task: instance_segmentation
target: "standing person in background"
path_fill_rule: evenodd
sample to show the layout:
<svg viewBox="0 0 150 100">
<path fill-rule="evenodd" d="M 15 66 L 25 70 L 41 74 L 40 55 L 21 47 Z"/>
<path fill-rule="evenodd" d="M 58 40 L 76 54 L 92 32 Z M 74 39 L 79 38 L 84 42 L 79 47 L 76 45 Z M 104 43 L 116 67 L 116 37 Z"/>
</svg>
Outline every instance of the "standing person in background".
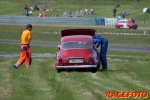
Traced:
<svg viewBox="0 0 150 100">
<path fill-rule="evenodd" d="M 100 48 L 99 47 L 101 44 L 100 51 L 100 59 L 102 64 L 103 70 L 104 71 L 108 70 L 107 69 L 107 59 L 106 54 L 107 56 L 108 41 L 107 39 L 100 36 L 101 35 L 95 35 L 97 36 L 92 36 L 93 40 L 93 42 L 96 46 L 96 48 Z"/>
<path fill-rule="evenodd" d="M 113 9 L 113 13 L 114 19 L 116 17 L 116 13 L 117 9 L 115 8 Z"/>
<path fill-rule="evenodd" d="M 46 13 L 43 13 L 43 17 L 46 18 L 47 17 Z"/>
<path fill-rule="evenodd" d="M 31 34 L 32 26 L 33 25 L 29 24 L 26 26 L 26 30 L 23 31 L 21 38 L 21 47 L 20 58 L 14 66 L 14 68 L 18 68 L 20 66 L 24 63 L 25 60 L 26 62 L 26 66 L 25 64 L 26 69 L 29 69 L 30 68 L 32 57 L 31 59 L 31 54 L 30 45 L 29 47 L 32 37 L 32 32 Z"/>
<path fill-rule="evenodd" d="M 125 14 L 122 14 L 122 18 L 124 19 L 125 18 Z"/>
<path fill-rule="evenodd" d="M 129 18 L 129 20 L 132 24 L 133 22 L 133 18 L 131 18 L 133 17 Z"/>
</svg>

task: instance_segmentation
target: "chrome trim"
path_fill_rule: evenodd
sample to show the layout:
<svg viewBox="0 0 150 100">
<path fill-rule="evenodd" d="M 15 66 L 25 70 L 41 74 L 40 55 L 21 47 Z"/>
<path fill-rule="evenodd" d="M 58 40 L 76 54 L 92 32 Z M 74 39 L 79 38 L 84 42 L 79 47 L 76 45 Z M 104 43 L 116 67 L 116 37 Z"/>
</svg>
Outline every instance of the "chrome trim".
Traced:
<svg viewBox="0 0 150 100">
<path fill-rule="evenodd" d="M 81 68 L 97 68 L 97 65 L 73 65 L 71 66 L 56 66 L 57 69 L 68 69 Z"/>
</svg>

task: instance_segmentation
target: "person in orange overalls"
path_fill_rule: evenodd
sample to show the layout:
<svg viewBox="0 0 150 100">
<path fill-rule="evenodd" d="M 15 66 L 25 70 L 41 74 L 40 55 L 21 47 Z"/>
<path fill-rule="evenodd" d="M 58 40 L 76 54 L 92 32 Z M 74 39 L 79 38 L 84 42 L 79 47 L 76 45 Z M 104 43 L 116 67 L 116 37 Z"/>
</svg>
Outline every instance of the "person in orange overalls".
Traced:
<svg viewBox="0 0 150 100">
<path fill-rule="evenodd" d="M 23 31 L 21 38 L 21 47 L 20 58 L 14 66 L 14 68 L 18 68 L 20 66 L 24 63 L 25 60 L 26 62 L 26 66 L 25 64 L 26 69 L 29 69 L 31 64 L 32 57 L 31 53 L 30 46 L 29 47 L 32 37 L 32 32 L 31 34 L 32 26 L 33 25 L 29 24 L 26 26 L 26 30 Z"/>
</svg>

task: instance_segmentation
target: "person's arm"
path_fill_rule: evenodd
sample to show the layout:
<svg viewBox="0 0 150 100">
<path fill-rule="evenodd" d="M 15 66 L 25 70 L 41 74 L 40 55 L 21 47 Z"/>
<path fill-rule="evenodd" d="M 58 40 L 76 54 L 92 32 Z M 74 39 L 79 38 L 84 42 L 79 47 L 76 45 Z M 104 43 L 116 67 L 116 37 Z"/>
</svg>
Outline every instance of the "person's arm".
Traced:
<svg viewBox="0 0 150 100">
<path fill-rule="evenodd" d="M 28 41 L 30 45 L 30 43 L 32 38 L 32 34 L 31 32 L 28 36 Z"/>
<path fill-rule="evenodd" d="M 100 41 L 97 39 L 93 39 L 93 42 L 96 46 L 97 49 L 100 45 Z"/>
<path fill-rule="evenodd" d="M 97 49 L 100 45 L 100 42 L 97 42 L 96 45 Z"/>
<path fill-rule="evenodd" d="M 29 45 L 31 41 L 31 38 L 28 39 Z"/>
</svg>

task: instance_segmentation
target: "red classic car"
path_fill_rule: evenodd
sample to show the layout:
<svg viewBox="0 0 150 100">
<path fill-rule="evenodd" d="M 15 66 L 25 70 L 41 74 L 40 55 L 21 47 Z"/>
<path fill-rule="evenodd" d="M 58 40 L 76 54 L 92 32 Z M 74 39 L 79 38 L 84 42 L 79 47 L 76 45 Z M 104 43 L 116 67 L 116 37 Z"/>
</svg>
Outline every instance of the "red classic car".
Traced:
<svg viewBox="0 0 150 100">
<path fill-rule="evenodd" d="M 62 30 L 61 33 L 62 37 L 60 41 L 60 45 L 58 45 L 59 50 L 56 54 L 55 69 L 58 71 L 56 72 L 61 72 L 63 70 L 67 70 L 74 69 L 72 70 L 81 69 L 90 69 L 90 71 L 95 72 L 99 69 L 100 65 L 99 54 L 97 50 L 96 50 L 92 40 L 92 37 L 90 37 L 95 35 L 95 30 L 91 29 L 69 29 L 67 30 Z"/>
<path fill-rule="evenodd" d="M 120 19 L 122 20 L 118 20 L 115 26 L 117 27 L 115 28 L 123 28 L 136 29 L 138 28 L 138 25 L 132 22 L 131 22 L 127 19 Z"/>
</svg>

